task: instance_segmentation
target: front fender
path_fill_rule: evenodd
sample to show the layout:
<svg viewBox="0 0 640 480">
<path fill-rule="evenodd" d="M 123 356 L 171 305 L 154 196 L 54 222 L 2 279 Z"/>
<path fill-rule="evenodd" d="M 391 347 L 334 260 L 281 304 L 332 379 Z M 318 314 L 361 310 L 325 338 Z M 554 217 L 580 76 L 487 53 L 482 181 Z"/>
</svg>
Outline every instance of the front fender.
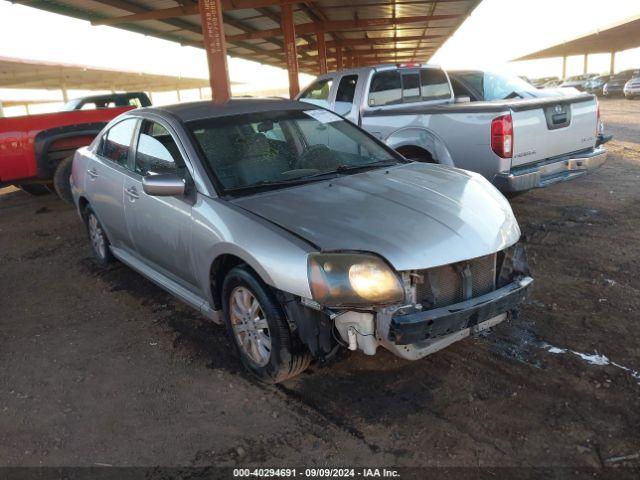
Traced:
<svg viewBox="0 0 640 480">
<path fill-rule="evenodd" d="M 444 165 L 455 166 L 453 162 L 452 157 L 446 145 L 442 139 L 433 132 L 425 128 L 413 127 L 407 127 L 394 131 L 384 142 L 390 147 L 397 150 L 399 148 L 408 146 L 419 147 L 429 152 L 434 160 L 438 163 Z"/>
</svg>

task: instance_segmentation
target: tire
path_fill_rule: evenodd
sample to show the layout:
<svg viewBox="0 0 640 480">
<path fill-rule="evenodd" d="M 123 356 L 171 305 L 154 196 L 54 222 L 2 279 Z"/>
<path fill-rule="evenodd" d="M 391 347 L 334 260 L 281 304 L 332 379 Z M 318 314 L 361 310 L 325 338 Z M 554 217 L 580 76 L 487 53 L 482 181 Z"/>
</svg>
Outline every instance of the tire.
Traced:
<svg viewBox="0 0 640 480">
<path fill-rule="evenodd" d="M 51 193 L 51 189 L 48 185 L 44 184 L 22 184 L 17 186 L 25 192 L 31 195 L 35 196 L 39 196 L 46 195 Z"/>
<path fill-rule="evenodd" d="M 73 199 L 71 191 L 70 180 L 73 159 L 73 155 L 60 161 L 54 173 L 53 180 L 53 184 L 56 192 L 60 198 L 69 203 L 73 203 Z"/>
<path fill-rule="evenodd" d="M 278 383 L 302 373 L 310 365 L 311 357 L 307 350 L 292 336 L 282 309 L 269 287 L 244 264 L 232 269 L 225 278 L 222 289 L 223 314 L 228 333 L 232 340 L 244 366 L 261 381 L 267 383 Z M 262 324 L 266 328 L 259 328 Z"/>
<path fill-rule="evenodd" d="M 106 267 L 115 260 L 110 249 L 110 243 L 106 234 L 96 215 L 90 207 L 86 208 L 84 217 L 94 259 L 101 266 Z"/>
</svg>

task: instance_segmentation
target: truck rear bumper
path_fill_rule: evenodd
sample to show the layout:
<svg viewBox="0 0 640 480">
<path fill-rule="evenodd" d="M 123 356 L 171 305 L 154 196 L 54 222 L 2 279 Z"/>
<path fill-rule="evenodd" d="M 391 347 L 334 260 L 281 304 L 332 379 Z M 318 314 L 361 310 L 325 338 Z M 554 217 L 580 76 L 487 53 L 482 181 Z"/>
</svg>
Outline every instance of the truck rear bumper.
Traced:
<svg viewBox="0 0 640 480">
<path fill-rule="evenodd" d="M 535 164 L 517 168 L 506 174 L 499 174 L 494 177 L 494 185 L 503 192 L 517 192 L 544 187 L 560 182 L 570 180 L 597 168 L 606 162 L 607 152 L 604 148 L 598 147 L 589 152 L 577 154 L 552 161 L 545 161 Z"/>
</svg>

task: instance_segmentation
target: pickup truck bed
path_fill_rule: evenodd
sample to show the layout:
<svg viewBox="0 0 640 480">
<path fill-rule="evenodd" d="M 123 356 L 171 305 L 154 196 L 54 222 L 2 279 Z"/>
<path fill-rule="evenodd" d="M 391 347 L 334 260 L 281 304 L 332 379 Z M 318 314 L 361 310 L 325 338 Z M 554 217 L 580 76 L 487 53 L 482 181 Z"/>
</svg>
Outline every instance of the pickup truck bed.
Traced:
<svg viewBox="0 0 640 480">
<path fill-rule="evenodd" d="M 325 75 L 300 95 L 300 100 L 322 105 L 343 115 L 409 158 L 440 163 L 480 173 L 505 192 L 515 192 L 548 185 L 573 178 L 601 165 L 606 159 L 606 150 L 599 145 L 600 125 L 597 101 L 593 95 L 583 94 L 491 101 L 461 101 L 455 98 L 448 76 L 439 68 L 426 66 L 407 68 L 392 65 L 349 70 Z M 318 85 L 328 80 L 331 85 L 323 101 Z M 349 92 L 343 88 L 347 80 L 354 84 Z M 429 72 L 418 89 L 417 78 L 422 82 L 424 70 Z M 397 88 L 393 86 L 393 75 L 399 76 Z M 440 77 L 439 83 L 435 89 L 432 79 Z M 386 75 L 384 84 L 376 79 Z"/>
</svg>

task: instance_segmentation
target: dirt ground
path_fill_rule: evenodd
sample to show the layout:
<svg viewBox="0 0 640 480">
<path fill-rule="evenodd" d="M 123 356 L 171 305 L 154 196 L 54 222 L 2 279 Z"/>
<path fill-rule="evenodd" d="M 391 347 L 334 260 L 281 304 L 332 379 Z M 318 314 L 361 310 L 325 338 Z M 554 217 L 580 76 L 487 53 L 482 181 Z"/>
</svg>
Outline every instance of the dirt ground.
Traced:
<svg viewBox="0 0 640 480">
<path fill-rule="evenodd" d="M 467 466 L 571 467 L 640 466 L 640 167 L 640 102 L 603 101 L 603 118 L 617 139 L 609 144 L 610 158 L 605 167 L 590 175 L 513 199 L 536 282 L 534 293 L 519 318 L 412 364 L 380 350 L 376 357 L 345 353 L 329 367 L 316 367 L 281 386 L 261 386 L 243 372 L 222 327 L 212 325 L 137 274 L 120 264 L 104 272 L 91 263 L 85 231 L 74 210 L 53 196 L 32 197 L 11 188 L 0 191 L 0 466 L 202 465 Z"/>
</svg>

